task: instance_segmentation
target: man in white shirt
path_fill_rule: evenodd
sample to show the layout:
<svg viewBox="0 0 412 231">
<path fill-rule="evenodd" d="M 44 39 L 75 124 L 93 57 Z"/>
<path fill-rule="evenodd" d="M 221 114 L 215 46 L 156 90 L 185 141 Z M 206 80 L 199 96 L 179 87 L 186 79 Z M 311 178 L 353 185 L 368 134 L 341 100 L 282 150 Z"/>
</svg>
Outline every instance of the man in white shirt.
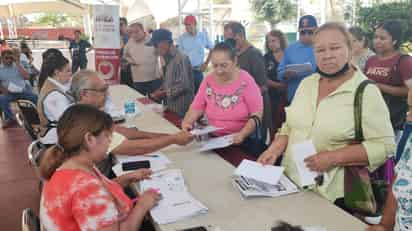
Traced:
<svg viewBox="0 0 412 231">
<path fill-rule="evenodd" d="M 114 135 L 109 149 L 111 153 L 125 155 L 136 155 L 148 153 L 155 151 L 172 144 L 185 145 L 189 143 L 194 137 L 188 132 L 183 131 L 173 134 L 160 134 L 140 131 L 134 128 L 127 128 L 120 125 L 114 125 Z M 102 79 L 98 77 L 96 72 L 85 70 L 76 74 L 73 78 L 71 87 L 71 91 L 75 99 L 76 103 L 88 104 L 93 105 L 101 109 L 104 109 L 108 92 L 108 87 Z"/>
<path fill-rule="evenodd" d="M 129 33 L 130 37 L 127 43 L 124 48 L 123 56 L 131 66 L 132 75 L 133 83 L 133 87 L 138 91 L 144 95 L 148 95 L 161 87 L 160 73 L 158 59 L 155 54 L 155 49 L 150 46 L 146 46 L 145 44 L 148 40 L 142 24 L 138 23 L 134 23 L 129 26 Z"/>
</svg>

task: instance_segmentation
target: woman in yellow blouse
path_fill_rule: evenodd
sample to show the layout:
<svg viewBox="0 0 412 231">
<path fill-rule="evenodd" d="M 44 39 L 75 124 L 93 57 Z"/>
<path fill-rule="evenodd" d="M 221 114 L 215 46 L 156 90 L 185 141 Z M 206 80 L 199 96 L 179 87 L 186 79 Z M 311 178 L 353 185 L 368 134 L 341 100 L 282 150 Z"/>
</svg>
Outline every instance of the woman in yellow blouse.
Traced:
<svg viewBox="0 0 412 231">
<path fill-rule="evenodd" d="M 312 141 L 317 153 L 305 159 L 305 164 L 309 169 L 323 174 L 323 182 L 311 188 L 330 201 L 340 205 L 344 196 L 344 166 L 353 165 L 363 165 L 373 169 L 383 164 L 389 154 L 394 152 L 394 134 L 391 125 L 387 108 L 378 88 L 373 85 L 367 85 L 363 96 L 362 115 L 362 124 L 365 141 L 360 144 L 352 144 L 354 137 L 354 94 L 360 83 L 366 79 L 362 72 L 350 64 L 352 54 L 350 36 L 344 26 L 336 23 L 326 23 L 315 32 L 314 49 L 318 72 L 302 81 L 291 104 L 286 110 L 286 121 L 270 146 L 260 157 L 258 161 L 264 164 L 272 164 L 284 153 L 282 164 L 285 168 L 285 172 L 296 184 L 301 185 L 292 151 L 293 146 L 308 141 Z"/>
</svg>

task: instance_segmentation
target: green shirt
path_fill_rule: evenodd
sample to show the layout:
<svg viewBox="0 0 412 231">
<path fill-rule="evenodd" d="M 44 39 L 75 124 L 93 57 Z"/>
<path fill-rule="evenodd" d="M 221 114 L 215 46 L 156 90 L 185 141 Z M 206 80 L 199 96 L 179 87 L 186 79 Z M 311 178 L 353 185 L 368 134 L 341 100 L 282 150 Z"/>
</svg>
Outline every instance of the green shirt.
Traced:
<svg viewBox="0 0 412 231">
<path fill-rule="evenodd" d="M 345 82 L 321 101 L 318 106 L 316 105 L 318 94 L 320 76 L 317 72 L 302 81 L 290 106 L 286 108 L 286 121 L 277 135 L 288 135 L 288 146 L 286 150 L 282 164 L 285 168 L 286 174 L 296 183 L 300 185 L 299 175 L 292 154 L 291 148 L 294 144 L 298 144 L 311 139 L 317 151 L 317 152 L 332 151 L 342 148 L 350 144 L 354 139 L 354 94 L 359 84 L 367 78 L 360 71 L 356 71 L 353 77 Z M 386 105 L 378 88 L 373 85 L 368 85 L 365 90 L 363 97 L 362 114 L 362 123 L 364 136 L 365 140 L 362 144 L 366 150 L 368 157 L 370 169 L 374 169 L 383 164 L 387 157 L 394 152 L 394 133 L 390 122 L 389 113 Z M 313 186 L 313 189 L 329 200 L 333 201 L 344 196 L 344 171 L 343 167 L 336 167 L 323 174 L 325 175 L 323 185 L 319 186 Z"/>
</svg>

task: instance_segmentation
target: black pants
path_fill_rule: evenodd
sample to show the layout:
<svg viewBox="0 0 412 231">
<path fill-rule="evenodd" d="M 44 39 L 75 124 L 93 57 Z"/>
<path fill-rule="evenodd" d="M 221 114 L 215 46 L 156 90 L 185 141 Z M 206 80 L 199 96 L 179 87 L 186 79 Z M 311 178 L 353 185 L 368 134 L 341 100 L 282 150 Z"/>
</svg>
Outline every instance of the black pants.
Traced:
<svg viewBox="0 0 412 231">
<path fill-rule="evenodd" d="M 73 58 L 72 61 L 72 71 L 73 75 L 80 67 L 81 70 L 86 69 L 88 61 L 87 60 L 86 58 L 85 60 Z"/>
</svg>

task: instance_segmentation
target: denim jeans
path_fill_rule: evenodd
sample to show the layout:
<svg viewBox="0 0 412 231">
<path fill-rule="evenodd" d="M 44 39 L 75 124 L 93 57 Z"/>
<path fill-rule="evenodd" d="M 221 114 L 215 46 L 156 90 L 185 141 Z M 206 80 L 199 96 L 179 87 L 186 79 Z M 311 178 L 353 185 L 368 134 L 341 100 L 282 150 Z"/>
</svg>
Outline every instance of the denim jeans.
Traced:
<svg viewBox="0 0 412 231">
<path fill-rule="evenodd" d="M 412 130 L 412 122 L 406 122 L 404 128 L 401 138 L 399 140 L 396 151 L 395 158 L 395 163 L 397 163 L 400 159 L 404 151 L 406 143 L 408 139 L 411 134 Z"/>
<path fill-rule="evenodd" d="M 0 95 L 0 107 L 3 112 L 4 112 L 5 118 L 3 119 L 8 120 L 10 120 L 14 118 L 13 114 L 10 107 L 10 103 L 16 100 L 21 99 L 29 100 L 35 104 L 37 104 L 37 95 L 34 94 L 34 93 L 27 91 L 26 92 L 18 93 L 9 93 Z"/>
<path fill-rule="evenodd" d="M 200 70 L 194 69 L 192 70 L 194 79 L 195 94 L 196 94 L 198 90 L 203 79 L 203 74 Z"/>
</svg>

